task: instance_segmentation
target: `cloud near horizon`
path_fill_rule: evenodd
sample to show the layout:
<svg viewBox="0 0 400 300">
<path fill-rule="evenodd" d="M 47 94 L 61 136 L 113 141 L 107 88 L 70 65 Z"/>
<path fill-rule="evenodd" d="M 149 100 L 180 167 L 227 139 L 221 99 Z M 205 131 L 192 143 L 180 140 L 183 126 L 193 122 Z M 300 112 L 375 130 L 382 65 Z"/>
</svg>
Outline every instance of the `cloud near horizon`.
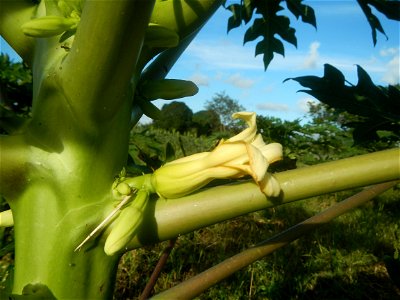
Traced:
<svg viewBox="0 0 400 300">
<path fill-rule="evenodd" d="M 280 112 L 285 112 L 290 111 L 290 109 L 288 105 L 283 103 L 265 102 L 264 103 L 260 103 L 256 104 L 256 108 L 260 110 Z"/>
<path fill-rule="evenodd" d="M 295 112 L 304 114 L 309 112 L 309 103 L 318 103 L 318 100 L 308 97 L 307 97 L 299 99 L 296 103 L 296 104 L 297 105 L 292 107 L 287 104 L 283 103 L 271 102 L 265 102 L 256 104 L 256 108 L 259 110 L 267 111 L 280 112 Z"/>
<path fill-rule="evenodd" d="M 193 81 L 196 85 L 201 86 L 209 86 L 209 77 L 207 75 L 197 72 L 195 73 L 189 77 L 189 80 Z"/>
<path fill-rule="evenodd" d="M 400 47 L 395 48 L 391 47 L 392 48 L 382 49 L 379 54 L 383 57 L 392 57 L 390 61 L 386 64 L 386 71 L 385 71 L 383 76 L 382 77 L 382 81 L 392 85 L 399 84 L 400 80 L 400 76 L 399 71 L 400 67 L 399 58 Z"/>
<path fill-rule="evenodd" d="M 318 66 L 319 58 L 320 58 L 318 50 L 321 44 L 317 41 L 313 41 L 309 46 L 309 50 L 308 55 L 305 59 L 302 67 L 305 69 L 316 69 Z"/>
<path fill-rule="evenodd" d="M 230 84 L 238 88 L 243 89 L 247 89 L 253 87 L 254 83 L 254 80 L 243 77 L 240 73 L 235 73 L 225 80 L 225 82 Z"/>
<path fill-rule="evenodd" d="M 297 104 L 297 108 L 299 112 L 304 113 L 308 113 L 309 111 L 309 103 L 311 103 L 315 104 L 319 102 L 319 101 L 314 98 L 306 97 L 307 98 L 302 98 L 298 100 L 296 104 Z"/>
</svg>

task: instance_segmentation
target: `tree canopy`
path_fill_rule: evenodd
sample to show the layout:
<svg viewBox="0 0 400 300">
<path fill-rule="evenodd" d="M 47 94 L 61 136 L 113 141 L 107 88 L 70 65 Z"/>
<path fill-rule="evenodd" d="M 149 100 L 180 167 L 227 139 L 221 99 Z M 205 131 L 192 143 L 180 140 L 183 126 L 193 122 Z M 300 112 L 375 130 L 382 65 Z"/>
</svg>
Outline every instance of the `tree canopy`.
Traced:
<svg viewBox="0 0 400 300">
<path fill-rule="evenodd" d="M 205 109 L 213 111 L 219 115 L 223 126 L 221 129 L 223 130 L 226 128 L 232 127 L 235 123 L 235 122 L 231 117 L 233 113 L 240 111 L 244 111 L 246 109 L 235 99 L 233 99 L 224 92 L 216 93 L 214 97 L 210 100 L 206 101 L 205 105 Z"/>
</svg>

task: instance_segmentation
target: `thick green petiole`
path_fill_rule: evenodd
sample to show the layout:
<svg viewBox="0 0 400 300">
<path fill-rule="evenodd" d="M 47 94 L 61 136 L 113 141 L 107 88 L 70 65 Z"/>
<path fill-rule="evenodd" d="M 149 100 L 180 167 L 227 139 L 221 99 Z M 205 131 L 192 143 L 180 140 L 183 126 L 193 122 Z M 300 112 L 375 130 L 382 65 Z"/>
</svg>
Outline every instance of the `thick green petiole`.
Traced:
<svg viewBox="0 0 400 300">
<path fill-rule="evenodd" d="M 213 224 L 245 214 L 278 205 L 319 195 L 399 179 L 400 175 L 400 148 L 387 150 L 307 167 L 274 174 L 282 189 L 281 196 L 274 198 L 267 198 L 254 182 L 245 182 L 205 189 L 197 193 L 177 199 L 160 199 L 150 202 L 144 224 L 129 244 L 129 248 L 137 248 L 147 244 L 155 243 L 173 238 Z"/>
</svg>

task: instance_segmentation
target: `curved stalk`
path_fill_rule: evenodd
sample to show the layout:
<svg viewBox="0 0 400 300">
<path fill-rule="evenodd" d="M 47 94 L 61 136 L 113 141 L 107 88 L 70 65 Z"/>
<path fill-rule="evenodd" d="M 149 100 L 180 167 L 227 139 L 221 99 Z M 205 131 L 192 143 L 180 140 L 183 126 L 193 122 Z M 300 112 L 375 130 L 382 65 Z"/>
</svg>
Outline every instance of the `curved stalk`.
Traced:
<svg viewBox="0 0 400 300">
<path fill-rule="evenodd" d="M 276 198 L 267 198 L 254 182 L 247 182 L 210 188 L 194 194 L 177 199 L 160 199 L 149 203 L 148 209 L 145 213 L 144 222 L 138 232 L 129 244 L 129 248 L 136 248 L 149 244 L 171 239 L 182 234 L 248 213 L 274 206 L 314 196 L 399 179 L 400 175 L 400 163 L 399 159 L 400 149 L 392 149 L 354 157 L 275 174 L 276 179 L 280 182 L 282 190 L 280 197 Z"/>
<path fill-rule="evenodd" d="M 123 102 L 132 100 L 128 94 L 131 75 L 135 73 L 136 67 L 142 46 L 146 28 L 154 5 L 154 1 L 129 0 L 119 1 L 104 1 L 88 0 L 85 4 L 78 29 L 70 52 L 62 64 L 62 70 L 60 74 L 60 80 L 66 97 L 73 110 L 82 121 L 89 119 L 97 124 L 113 118 Z"/>
<path fill-rule="evenodd" d="M 336 204 L 316 215 L 246 250 L 229 258 L 215 266 L 182 283 L 159 294 L 151 299 L 191 299 L 197 296 L 212 286 L 243 268 L 284 246 L 317 228 L 321 227 L 335 218 L 363 204 L 392 187 L 399 182 L 393 181 L 376 185 L 366 189 L 347 199 Z"/>
<path fill-rule="evenodd" d="M 151 22 L 160 24 L 178 33 L 181 39 L 194 32 L 205 23 L 208 19 L 222 4 L 224 0 L 194 0 L 186 1 L 166 0 L 162 0 L 156 2 L 151 18 Z"/>
<path fill-rule="evenodd" d="M 21 25 L 30 20 L 36 11 L 38 5 L 33 3 L 33 1 L 23 0 L 0 0 L 0 34 L 27 64 L 31 65 L 33 57 L 34 39 L 24 35 L 21 29 Z"/>
</svg>

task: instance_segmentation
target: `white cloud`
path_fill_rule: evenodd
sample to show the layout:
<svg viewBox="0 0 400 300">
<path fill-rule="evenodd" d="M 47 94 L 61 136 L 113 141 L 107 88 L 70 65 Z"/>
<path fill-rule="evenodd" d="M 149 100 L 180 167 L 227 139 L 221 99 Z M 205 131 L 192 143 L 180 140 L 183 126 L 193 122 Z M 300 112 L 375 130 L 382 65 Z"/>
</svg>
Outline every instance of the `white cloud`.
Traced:
<svg viewBox="0 0 400 300">
<path fill-rule="evenodd" d="M 196 72 L 198 73 L 194 73 L 191 77 L 190 75 L 189 81 L 190 80 L 197 84 L 195 85 L 202 86 L 209 86 L 209 77 L 206 75 Z"/>
<path fill-rule="evenodd" d="M 246 89 L 251 88 L 254 84 L 254 80 L 246 78 L 245 78 L 238 73 L 236 73 L 232 75 L 227 79 L 226 78 L 226 82 L 233 85 L 234 86 L 242 89 Z"/>
<path fill-rule="evenodd" d="M 299 112 L 304 113 L 308 113 L 309 111 L 309 103 L 318 103 L 318 101 L 313 98 L 312 98 L 306 97 L 308 98 L 303 98 L 298 100 L 297 103 L 297 108 Z"/>
<path fill-rule="evenodd" d="M 399 51 L 399 48 L 391 47 L 392 48 L 387 48 L 381 49 L 379 53 L 380 53 L 380 55 L 384 57 L 389 56 L 398 55 Z"/>
<path fill-rule="evenodd" d="M 384 75 L 382 79 L 386 83 L 394 85 L 394 84 L 398 84 L 400 80 L 399 69 L 400 68 L 399 61 L 399 56 L 395 56 L 387 65 L 387 70 Z"/>
<path fill-rule="evenodd" d="M 227 42 L 210 41 L 206 40 L 200 41 L 195 40 L 187 49 L 186 53 L 193 57 L 197 61 L 201 61 L 204 66 L 208 68 L 220 70 L 232 69 L 253 70 L 257 69 L 259 70 L 263 70 L 263 66 L 261 56 L 257 59 L 254 59 L 254 47 L 244 47 L 239 43 L 235 44 Z"/>
<path fill-rule="evenodd" d="M 297 101 L 296 105 L 290 106 L 289 105 L 285 103 L 267 102 L 257 104 L 256 107 L 259 110 L 278 112 L 292 112 L 304 114 L 309 112 L 309 104 L 310 102 L 315 104 L 319 102 L 316 99 L 308 97 L 304 97 L 306 98 L 302 98 Z"/>
<path fill-rule="evenodd" d="M 393 47 L 391 48 L 383 49 L 380 51 L 380 55 L 384 57 L 392 57 L 392 58 L 386 65 L 385 71 L 382 80 L 386 83 L 394 85 L 394 84 L 398 84 L 400 80 L 400 76 L 399 51 L 399 47 L 395 48 Z"/>
<path fill-rule="evenodd" d="M 278 111 L 282 111 L 286 112 L 290 110 L 288 105 L 286 104 L 280 103 L 267 102 L 263 103 L 260 103 L 256 105 L 256 108 L 260 110 L 273 111 L 277 112 Z"/>
<path fill-rule="evenodd" d="M 318 48 L 320 47 L 320 43 L 316 41 L 310 44 L 309 49 L 308 55 L 305 59 L 304 64 L 303 62 L 303 67 L 307 69 L 313 69 L 317 68 L 319 59 L 319 55 Z"/>
</svg>

